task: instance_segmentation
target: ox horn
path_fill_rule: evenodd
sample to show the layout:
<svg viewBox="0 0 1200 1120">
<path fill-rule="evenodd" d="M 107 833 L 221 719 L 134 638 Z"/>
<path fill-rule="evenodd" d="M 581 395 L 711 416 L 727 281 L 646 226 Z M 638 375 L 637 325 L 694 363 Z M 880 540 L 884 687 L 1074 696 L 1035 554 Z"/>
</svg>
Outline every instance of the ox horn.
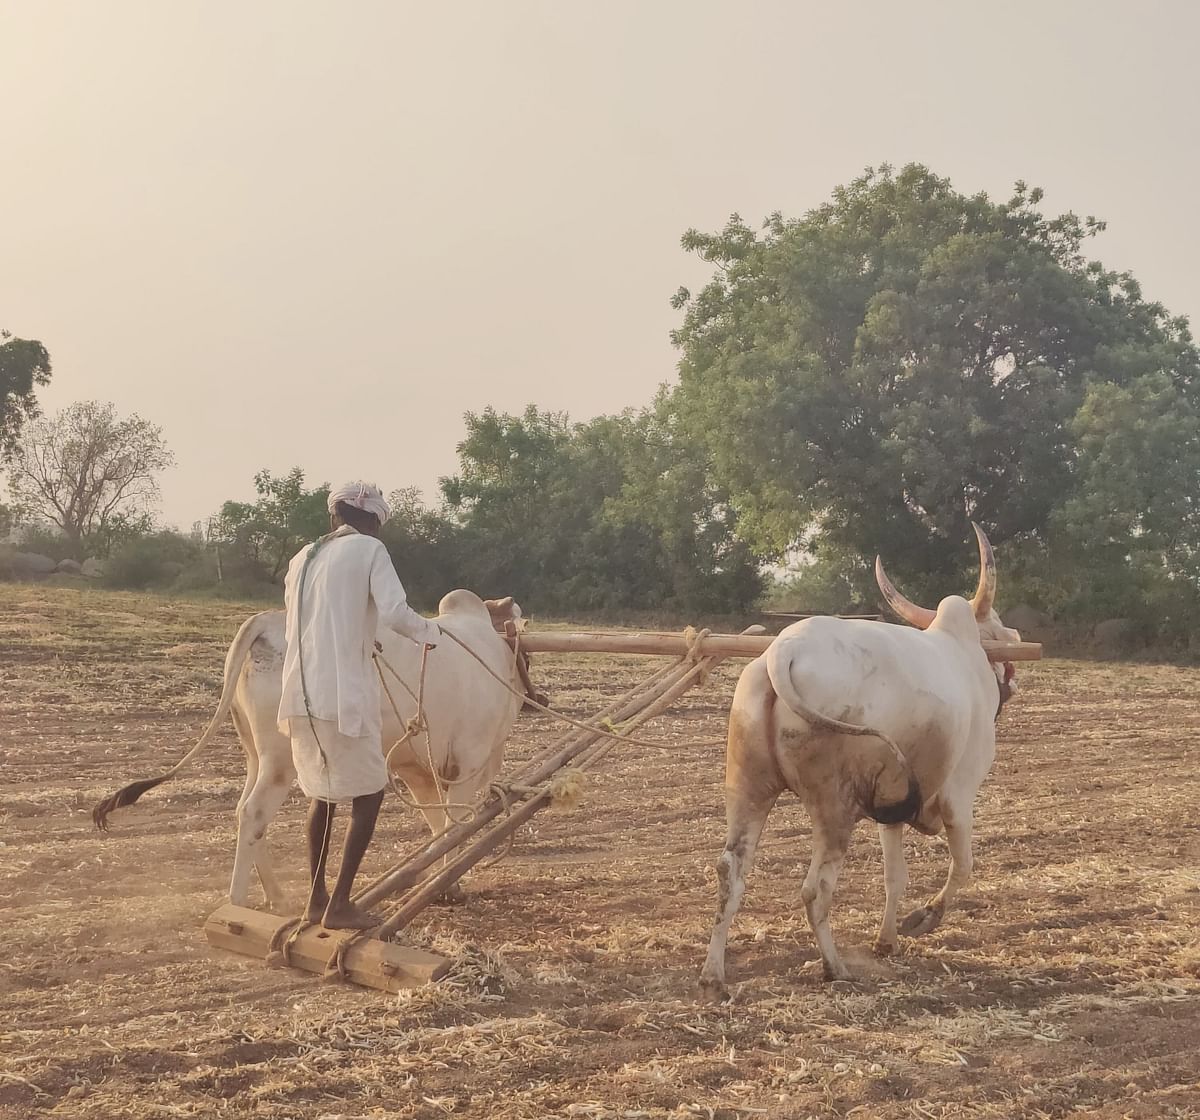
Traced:
<svg viewBox="0 0 1200 1120">
<path fill-rule="evenodd" d="M 888 604 L 897 615 L 917 628 L 924 630 L 931 624 L 936 616 L 935 611 L 916 605 L 902 595 L 895 587 L 884 570 L 881 558 L 877 556 L 875 567 L 875 574 L 878 585 Z"/>
<path fill-rule="evenodd" d="M 980 575 L 977 589 L 972 601 L 976 618 L 982 621 L 988 617 L 993 607 L 997 585 L 996 567 L 992 546 L 979 524 L 971 522 L 978 540 L 980 563 Z"/>
</svg>

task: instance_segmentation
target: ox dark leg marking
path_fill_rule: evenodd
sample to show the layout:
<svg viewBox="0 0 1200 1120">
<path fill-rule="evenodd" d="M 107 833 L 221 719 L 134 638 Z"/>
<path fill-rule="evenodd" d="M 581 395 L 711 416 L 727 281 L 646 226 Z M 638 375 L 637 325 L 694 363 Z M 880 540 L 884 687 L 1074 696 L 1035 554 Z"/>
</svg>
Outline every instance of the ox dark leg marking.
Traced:
<svg viewBox="0 0 1200 1120">
<path fill-rule="evenodd" d="M 246 757 L 247 770 L 246 781 L 235 812 L 239 822 L 244 818 L 245 808 L 258 783 L 261 769 L 259 742 L 252 727 L 236 702 L 231 708 L 231 715 L 236 732 Z M 269 845 L 264 840 L 255 846 L 253 863 L 263 889 L 268 908 L 276 912 L 283 912 L 286 908 L 286 895 L 274 870 Z M 270 743 L 263 737 L 264 749 L 270 751 Z M 286 746 L 287 757 L 290 758 L 290 741 Z M 248 879 L 245 887 L 248 892 Z"/>
<path fill-rule="evenodd" d="M 702 994 L 711 1000 L 718 1001 L 728 998 L 725 982 L 725 954 L 729 930 L 738 911 L 744 894 L 746 877 L 752 867 L 756 848 L 768 815 L 776 799 L 777 793 L 764 803 L 753 804 L 736 797 L 727 800 L 728 829 L 726 846 L 717 863 L 718 888 L 717 911 L 706 960 L 701 973 L 700 984 Z"/>
<path fill-rule="evenodd" d="M 277 769 L 266 760 L 260 760 L 260 768 L 253 789 L 238 809 L 238 836 L 230 892 L 230 901 L 236 905 L 248 906 L 251 871 L 266 855 L 266 834 L 268 827 L 289 794 L 294 774 L 288 757 L 286 770 Z"/>
</svg>

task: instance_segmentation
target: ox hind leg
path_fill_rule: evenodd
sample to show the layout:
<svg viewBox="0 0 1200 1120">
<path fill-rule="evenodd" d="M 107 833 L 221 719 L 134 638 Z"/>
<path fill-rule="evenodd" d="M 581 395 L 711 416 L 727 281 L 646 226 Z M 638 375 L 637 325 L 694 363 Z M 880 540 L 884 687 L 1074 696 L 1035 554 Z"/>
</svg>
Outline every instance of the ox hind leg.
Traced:
<svg viewBox="0 0 1200 1120">
<path fill-rule="evenodd" d="M 716 916 L 700 981 L 701 994 L 715 1000 L 727 998 L 725 982 L 725 955 L 729 930 L 739 908 L 765 821 L 785 785 L 773 749 L 776 732 L 774 721 L 775 695 L 768 678 L 765 664 L 760 658 L 743 672 L 736 687 L 729 722 L 726 756 L 725 793 L 727 836 L 725 847 L 717 863 L 718 901 Z"/>
<path fill-rule="evenodd" d="M 837 881 L 856 822 L 854 814 L 848 811 L 837 812 L 835 805 L 810 805 L 809 809 L 813 820 L 813 855 L 801 894 L 822 960 L 824 977 L 828 980 L 847 980 L 851 978 L 837 951 L 829 923 L 829 917 Z"/>
<path fill-rule="evenodd" d="M 236 850 L 229 894 L 230 902 L 236 905 L 248 905 L 252 869 L 257 870 L 268 904 L 272 910 L 281 911 L 286 907 L 286 895 L 275 873 L 266 837 L 267 829 L 288 795 L 295 778 L 290 741 L 274 727 L 258 727 L 258 735 L 235 707 L 233 714 L 236 729 L 247 756 L 248 766 L 247 782 L 237 809 L 238 829 Z"/>
<path fill-rule="evenodd" d="M 744 894 L 746 878 L 752 868 L 757 846 L 768 815 L 778 796 L 777 792 L 765 797 L 751 798 L 732 790 L 727 796 L 727 837 L 724 849 L 717 862 L 718 894 L 716 917 L 699 985 L 703 995 L 714 1002 L 728 998 L 725 971 L 725 956 L 729 931 L 739 909 Z"/>
<path fill-rule="evenodd" d="M 885 891 L 885 906 L 880 928 L 873 948 L 878 956 L 890 956 L 895 952 L 897 945 L 897 913 L 899 904 L 908 885 L 908 874 L 904 851 L 904 824 L 879 824 L 878 831 L 882 850 Z"/>
<path fill-rule="evenodd" d="M 919 936 L 932 932 L 940 925 L 956 894 L 969 883 L 973 869 L 972 841 L 974 789 L 968 793 L 948 794 L 945 790 L 939 797 L 942 818 L 950 854 L 950 864 L 947 879 L 941 890 L 924 906 L 918 908 L 907 915 L 898 929 L 905 936 Z"/>
</svg>

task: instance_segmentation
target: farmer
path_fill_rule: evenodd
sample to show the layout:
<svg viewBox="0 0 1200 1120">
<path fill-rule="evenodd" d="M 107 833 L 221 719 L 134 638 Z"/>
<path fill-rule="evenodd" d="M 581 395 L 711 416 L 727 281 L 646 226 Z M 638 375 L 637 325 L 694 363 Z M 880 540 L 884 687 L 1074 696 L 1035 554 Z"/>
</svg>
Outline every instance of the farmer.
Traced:
<svg viewBox="0 0 1200 1120">
<path fill-rule="evenodd" d="M 352 885 L 371 838 L 387 782 L 386 763 L 382 748 L 379 682 L 371 658 L 379 623 L 432 649 L 440 636 L 440 628 L 413 611 L 379 534 L 391 511 L 378 488 L 367 482 L 353 482 L 331 492 L 328 501 L 331 532 L 293 557 L 285 581 L 286 639 L 282 697 L 278 715 L 279 725 L 290 737 L 299 784 L 310 801 L 306 832 L 311 874 L 306 920 L 333 929 L 368 929 L 379 920 L 349 901 Z M 336 803 L 351 801 L 351 818 L 332 895 L 326 890 L 325 869 Z"/>
</svg>

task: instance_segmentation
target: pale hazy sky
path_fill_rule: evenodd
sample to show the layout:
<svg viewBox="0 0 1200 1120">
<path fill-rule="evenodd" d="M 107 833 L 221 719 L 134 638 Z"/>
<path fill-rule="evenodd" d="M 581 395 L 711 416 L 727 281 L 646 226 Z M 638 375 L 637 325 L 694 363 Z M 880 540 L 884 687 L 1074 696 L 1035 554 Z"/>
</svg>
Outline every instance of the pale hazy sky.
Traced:
<svg viewBox="0 0 1200 1120">
<path fill-rule="evenodd" d="M 1199 7 L 1191 2 L 794 3 L 612 2 L 373 3 L 0 0 L 0 325 L 50 348 L 55 378 L 40 398 L 48 411 L 80 398 L 109 399 L 162 425 L 179 463 L 163 480 L 163 516 L 184 525 L 251 491 L 255 471 L 302 465 L 313 483 L 361 475 L 434 492 L 438 475 L 454 471 L 464 409 L 554 407 L 580 418 L 645 404 L 674 371 L 672 291 L 706 275 L 678 246 L 685 228 L 717 229 L 735 209 L 754 224 L 775 208 L 796 217 L 871 163 L 923 161 L 962 189 L 1005 197 L 1016 178 L 1045 187 L 1047 208 L 1097 214 L 1111 224 L 1093 248 L 1110 266 L 1133 269 L 1148 294 L 1179 314 L 1200 313 L 1196 210 Z"/>
</svg>

